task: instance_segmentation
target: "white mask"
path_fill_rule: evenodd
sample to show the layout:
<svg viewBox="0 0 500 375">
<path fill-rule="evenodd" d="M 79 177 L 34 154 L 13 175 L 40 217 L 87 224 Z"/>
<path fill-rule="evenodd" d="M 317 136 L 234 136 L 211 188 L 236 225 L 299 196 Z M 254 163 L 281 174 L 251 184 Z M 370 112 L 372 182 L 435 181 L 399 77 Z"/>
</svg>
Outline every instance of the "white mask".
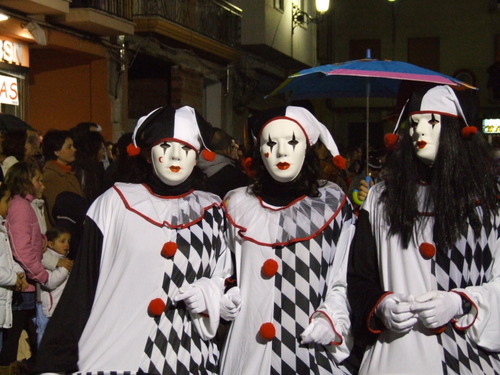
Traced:
<svg viewBox="0 0 500 375">
<path fill-rule="evenodd" d="M 283 183 L 289 182 L 295 179 L 301 170 L 304 161 L 307 144 L 306 137 L 301 127 L 295 122 L 291 120 L 281 118 L 270 122 L 263 129 L 260 138 L 260 152 L 264 164 L 271 177 L 277 181 Z"/>
<path fill-rule="evenodd" d="M 151 157 L 154 170 L 159 179 L 167 185 L 172 186 L 177 186 L 186 180 L 191 174 L 196 162 L 197 155 L 195 150 L 181 143 L 174 141 L 170 141 L 166 142 L 163 142 L 151 148 Z"/>
<path fill-rule="evenodd" d="M 434 163 L 439 147 L 439 143 L 441 127 L 441 115 L 434 113 L 421 113 L 417 114 L 410 115 L 410 124 L 409 133 L 412 139 L 415 152 L 418 158 L 426 165 L 431 165 Z"/>
</svg>

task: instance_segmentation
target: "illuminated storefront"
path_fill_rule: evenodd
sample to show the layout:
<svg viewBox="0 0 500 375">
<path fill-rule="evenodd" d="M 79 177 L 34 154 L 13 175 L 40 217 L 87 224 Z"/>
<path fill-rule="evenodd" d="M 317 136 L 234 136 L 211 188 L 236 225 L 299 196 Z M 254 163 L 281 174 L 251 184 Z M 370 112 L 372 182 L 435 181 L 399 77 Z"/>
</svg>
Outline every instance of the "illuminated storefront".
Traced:
<svg viewBox="0 0 500 375">
<path fill-rule="evenodd" d="M 0 35 L 0 113 L 6 113 L 13 114 L 22 118 L 25 114 L 27 101 L 27 79 L 29 64 L 29 50 L 27 45 L 16 40 Z"/>
</svg>

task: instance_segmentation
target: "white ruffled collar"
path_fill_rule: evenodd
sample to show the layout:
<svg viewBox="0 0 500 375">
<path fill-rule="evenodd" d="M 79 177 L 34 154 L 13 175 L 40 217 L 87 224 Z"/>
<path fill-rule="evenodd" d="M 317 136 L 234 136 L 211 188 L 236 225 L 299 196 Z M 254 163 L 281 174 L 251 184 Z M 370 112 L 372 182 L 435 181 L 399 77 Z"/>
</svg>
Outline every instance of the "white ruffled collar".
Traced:
<svg viewBox="0 0 500 375">
<path fill-rule="evenodd" d="M 304 196 L 283 207 L 274 207 L 267 204 L 258 197 L 248 192 L 247 187 L 238 188 L 228 193 L 223 204 L 227 217 L 231 224 L 238 229 L 238 234 L 245 239 L 263 246 L 285 246 L 291 243 L 307 240 L 315 237 L 322 232 L 341 211 L 347 201 L 347 197 L 341 189 L 335 184 L 329 182 L 318 190 L 322 193 L 317 197 L 310 197 Z"/>
<path fill-rule="evenodd" d="M 203 219 L 205 212 L 213 207 L 218 207 L 221 203 L 220 198 L 213 194 L 206 192 L 192 190 L 180 196 L 162 196 L 154 194 L 145 184 L 136 184 L 116 183 L 113 187 L 120 197 L 127 209 L 155 225 L 160 227 L 165 226 L 174 229 L 179 229 L 186 228 L 194 224 Z"/>
</svg>

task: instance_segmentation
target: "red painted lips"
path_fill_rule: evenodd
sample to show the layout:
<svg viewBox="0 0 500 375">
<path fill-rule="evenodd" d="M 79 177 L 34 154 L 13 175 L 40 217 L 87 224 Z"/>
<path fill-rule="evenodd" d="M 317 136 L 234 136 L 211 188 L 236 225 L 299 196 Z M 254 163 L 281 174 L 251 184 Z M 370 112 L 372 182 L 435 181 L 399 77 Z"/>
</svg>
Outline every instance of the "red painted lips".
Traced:
<svg viewBox="0 0 500 375">
<path fill-rule="evenodd" d="M 422 149 L 428 144 L 424 141 L 418 141 L 417 140 L 416 145 L 419 149 Z"/>
<path fill-rule="evenodd" d="M 281 162 L 277 164 L 278 169 L 283 170 L 287 170 L 290 166 L 290 164 L 286 162 Z"/>
</svg>

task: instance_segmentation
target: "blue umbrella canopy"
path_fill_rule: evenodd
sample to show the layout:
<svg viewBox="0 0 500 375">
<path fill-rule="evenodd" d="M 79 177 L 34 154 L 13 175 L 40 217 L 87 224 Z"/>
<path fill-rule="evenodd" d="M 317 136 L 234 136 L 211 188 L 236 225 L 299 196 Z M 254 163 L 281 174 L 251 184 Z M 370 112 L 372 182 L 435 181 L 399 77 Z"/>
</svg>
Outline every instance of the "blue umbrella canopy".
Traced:
<svg viewBox="0 0 500 375">
<path fill-rule="evenodd" d="M 385 98 L 396 97 L 402 81 L 410 81 L 440 84 L 473 89 L 474 87 L 455 78 L 405 62 L 388 60 L 366 59 L 361 59 L 341 63 L 324 65 L 303 70 L 291 75 L 279 86 L 267 96 L 290 92 L 293 100 L 318 98 L 351 97 L 363 97 L 367 96 Z"/>
<path fill-rule="evenodd" d="M 303 70 L 291 75 L 266 97 L 274 95 L 290 92 L 292 100 L 298 100 L 318 98 L 347 98 L 366 97 L 366 165 L 368 165 L 369 145 L 369 111 L 370 105 L 369 101 L 371 97 L 386 98 L 393 98 L 398 96 L 403 82 L 416 82 L 434 84 L 449 85 L 458 88 L 476 89 L 475 87 L 452 77 L 402 61 L 369 59 L 370 52 L 366 51 L 369 58 L 319 66 Z"/>
</svg>

